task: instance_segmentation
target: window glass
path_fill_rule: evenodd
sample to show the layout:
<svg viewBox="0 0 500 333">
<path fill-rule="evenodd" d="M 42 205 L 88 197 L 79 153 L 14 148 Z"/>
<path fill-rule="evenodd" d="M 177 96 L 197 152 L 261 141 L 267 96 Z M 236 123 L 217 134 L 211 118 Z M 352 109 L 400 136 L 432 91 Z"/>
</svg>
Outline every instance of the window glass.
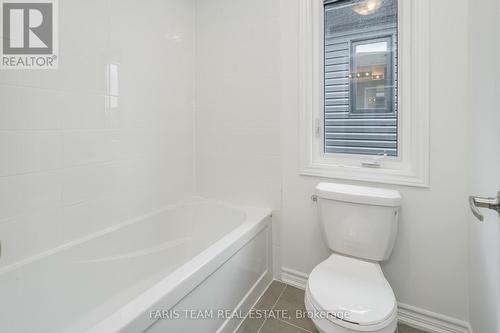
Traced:
<svg viewBox="0 0 500 333">
<path fill-rule="evenodd" d="M 398 156 L 397 72 L 397 0 L 338 0 L 340 1 L 325 1 L 325 113 L 324 117 L 325 153 Z"/>
</svg>

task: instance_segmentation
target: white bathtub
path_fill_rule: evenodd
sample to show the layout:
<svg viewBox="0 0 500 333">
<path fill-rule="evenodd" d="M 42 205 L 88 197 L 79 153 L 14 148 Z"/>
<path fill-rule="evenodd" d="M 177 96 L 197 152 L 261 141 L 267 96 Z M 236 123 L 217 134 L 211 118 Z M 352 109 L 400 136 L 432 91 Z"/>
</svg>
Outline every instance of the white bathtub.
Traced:
<svg viewBox="0 0 500 333">
<path fill-rule="evenodd" d="M 153 332 L 232 332 L 240 322 L 238 314 L 231 319 L 220 310 L 240 310 L 244 314 L 272 279 L 271 246 L 271 219 L 269 210 L 237 207 L 217 202 L 197 199 L 120 225 L 18 264 L 5 267 L 0 270 L 0 332 L 16 333 L 21 332 Z M 198 316 L 199 312 L 187 312 L 183 310 L 207 310 L 218 311 Z M 164 318 L 171 319 L 156 319 L 161 310 Z"/>
</svg>

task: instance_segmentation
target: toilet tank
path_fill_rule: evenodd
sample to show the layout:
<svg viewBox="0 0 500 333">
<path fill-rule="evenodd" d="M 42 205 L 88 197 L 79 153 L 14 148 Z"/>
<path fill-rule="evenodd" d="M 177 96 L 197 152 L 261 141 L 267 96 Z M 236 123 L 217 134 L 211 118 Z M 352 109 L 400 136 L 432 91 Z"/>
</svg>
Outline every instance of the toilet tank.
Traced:
<svg viewBox="0 0 500 333">
<path fill-rule="evenodd" d="M 387 260 L 390 256 L 396 239 L 399 210 L 401 203 L 401 196 L 398 191 L 385 189 L 332 183 L 321 183 L 315 188 L 318 200 L 319 217 L 328 247 L 334 252 L 368 260 L 379 261 Z"/>
</svg>

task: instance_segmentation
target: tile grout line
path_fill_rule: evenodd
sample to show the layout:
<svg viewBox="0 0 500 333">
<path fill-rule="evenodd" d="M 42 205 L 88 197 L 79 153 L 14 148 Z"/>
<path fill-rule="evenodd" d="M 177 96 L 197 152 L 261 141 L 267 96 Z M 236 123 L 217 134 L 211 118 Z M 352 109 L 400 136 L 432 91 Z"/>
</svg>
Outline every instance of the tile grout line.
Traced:
<svg viewBox="0 0 500 333">
<path fill-rule="evenodd" d="M 276 306 L 280 298 L 281 298 L 287 287 L 287 285 L 283 283 L 284 285 L 284 287 L 280 294 L 274 303 L 270 310 L 273 311 Z M 258 333 L 260 333 L 262 328 L 263 328 L 264 324 L 267 322 L 268 318 L 265 318 L 265 319 L 259 328 L 257 332 Z"/>
<path fill-rule="evenodd" d="M 299 326 L 292 323 L 279 318 L 276 318 L 280 321 L 284 323 L 297 328 L 303 331 L 310 333 L 312 333 L 312 332 L 304 328 Z M 278 299 L 274 305 L 272 309 L 274 309 L 277 304 L 279 300 L 282 296 L 285 290 L 289 285 L 287 284 L 285 284 L 285 287 L 283 291 L 278 298 Z"/>
<path fill-rule="evenodd" d="M 276 306 L 283 295 L 285 291 L 288 287 L 288 285 L 284 284 L 284 287 L 280 294 L 276 300 L 271 308 L 271 310 L 273 310 L 277 307 Z"/>
<path fill-rule="evenodd" d="M 277 320 L 281 321 L 281 322 L 293 327 L 297 328 L 305 332 L 312 333 L 312 332 L 304 328 L 287 321 L 277 318 Z"/>
</svg>

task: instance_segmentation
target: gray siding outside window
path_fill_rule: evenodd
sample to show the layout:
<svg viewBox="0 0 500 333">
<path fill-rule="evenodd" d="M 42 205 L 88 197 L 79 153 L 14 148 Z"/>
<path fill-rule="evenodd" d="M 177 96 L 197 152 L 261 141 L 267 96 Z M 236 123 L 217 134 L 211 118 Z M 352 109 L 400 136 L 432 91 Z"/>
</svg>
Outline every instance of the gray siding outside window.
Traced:
<svg viewBox="0 0 500 333">
<path fill-rule="evenodd" d="M 358 14 L 353 10 L 353 6 L 363 1 L 338 1 L 325 5 L 325 120 L 324 124 L 325 142 L 325 153 L 357 154 L 366 155 L 379 155 L 398 156 L 398 121 L 397 98 L 397 5 L 396 0 L 382 0 L 382 6 L 375 14 L 363 16 Z M 392 47 L 390 76 L 393 81 L 385 88 L 390 90 L 390 107 L 376 112 L 354 112 L 352 102 L 352 90 L 355 73 L 353 73 L 352 45 L 358 41 L 380 40 L 384 38 L 390 38 Z"/>
</svg>

